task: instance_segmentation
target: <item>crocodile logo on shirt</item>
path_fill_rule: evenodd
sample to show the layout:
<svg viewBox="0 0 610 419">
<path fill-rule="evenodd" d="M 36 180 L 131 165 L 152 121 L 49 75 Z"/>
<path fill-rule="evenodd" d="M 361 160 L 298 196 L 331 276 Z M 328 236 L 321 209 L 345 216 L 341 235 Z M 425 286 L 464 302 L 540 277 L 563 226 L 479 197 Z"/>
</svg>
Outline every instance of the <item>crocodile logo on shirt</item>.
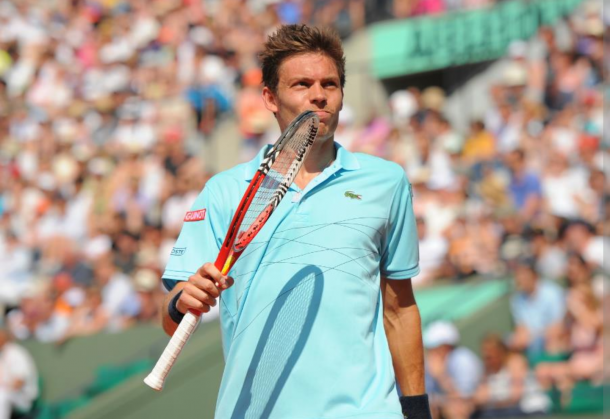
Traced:
<svg viewBox="0 0 610 419">
<path fill-rule="evenodd" d="M 344 194 L 344 196 L 351 199 L 355 199 L 360 200 L 362 199 L 362 195 L 354 193 L 353 191 L 346 191 Z"/>
</svg>

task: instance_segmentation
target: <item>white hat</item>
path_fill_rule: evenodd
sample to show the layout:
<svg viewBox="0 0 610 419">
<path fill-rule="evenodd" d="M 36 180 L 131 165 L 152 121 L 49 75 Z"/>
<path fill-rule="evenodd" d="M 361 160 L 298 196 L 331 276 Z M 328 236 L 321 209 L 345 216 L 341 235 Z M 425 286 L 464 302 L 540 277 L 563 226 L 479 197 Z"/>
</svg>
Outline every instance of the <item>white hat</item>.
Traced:
<svg viewBox="0 0 610 419">
<path fill-rule="evenodd" d="M 512 62 L 505 68 L 503 76 L 503 81 L 505 86 L 514 87 L 527 85 L 528 79 L 528 75 L 527 70 L 524 65 L 520 64 L 516 62 Z"/>
<path fill-rule="evenodd" d="M 426 331 L 423 338 L 424 346 L 429 349 L 438 347 L 442 345 L 450 345 L 454 346 L 458 344 L 460 337 L 457 328 L 451 323 L 443 321 L 438 321 L 431 324 Z"/>
<path fill-rule="evenodd" d="M 417 112 L 418 108 L 417 102 L 413 94 L 406 90 L 398 90 L 390 95 L 389 100 L 393 115 L 395 119 L 400 122 L 405 122 Z"/>
</svg>

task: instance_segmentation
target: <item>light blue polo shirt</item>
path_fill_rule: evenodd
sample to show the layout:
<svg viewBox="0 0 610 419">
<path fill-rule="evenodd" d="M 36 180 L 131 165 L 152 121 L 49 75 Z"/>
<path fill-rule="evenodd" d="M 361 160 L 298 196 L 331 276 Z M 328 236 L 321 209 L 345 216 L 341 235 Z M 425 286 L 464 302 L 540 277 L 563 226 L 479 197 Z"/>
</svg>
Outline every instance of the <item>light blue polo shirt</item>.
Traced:
<svg viewBox="0 0 610 419">
<path fill-rule="evenodd" d="M 259 234 L 244 252 L 229 274 L 235 279 L 234 287 L 224 291 L 219 304 L 226 364 L 217 403 L 216 419 L 253 418 L 310 419 L 333 418 L 402 418 L 391 359 L 383 324 L 380 275 L 393 279 L 411 278 L 419 273 L 417 232 L 412 207 L 411 187 L 402 168 L 396 164 L 366 154 L 350 153 L 336 143 L 337 160 L 301 190 L 294 184 Z M 192 207 L 198 221 L 185 222 L 163 277 L 166 287 L 171 288 L 175 281 L 188 279 L 203 263 L 215 261 L 233 213 L 265 153 L 262 149 L 254 160 L 219 174 L 210 179 Z M 204 208 L 206 218 L 200 219 Z"/>
</svg>

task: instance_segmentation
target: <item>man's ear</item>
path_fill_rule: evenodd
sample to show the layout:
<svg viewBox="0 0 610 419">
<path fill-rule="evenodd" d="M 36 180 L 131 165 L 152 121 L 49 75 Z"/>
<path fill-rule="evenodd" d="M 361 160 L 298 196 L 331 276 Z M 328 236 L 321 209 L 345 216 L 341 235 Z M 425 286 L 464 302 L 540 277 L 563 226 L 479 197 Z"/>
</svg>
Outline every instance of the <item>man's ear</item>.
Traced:
<svg viewBox="0 0 610 419">
<path fill-rule="evenodd" d="M 278 110 L 277 99 L 275 94 L 271 89 L 266 86 L 263 89 L 262 93 L 262 97 L 266 108 L 273 113 L 276 114 Z"/>
</svg>

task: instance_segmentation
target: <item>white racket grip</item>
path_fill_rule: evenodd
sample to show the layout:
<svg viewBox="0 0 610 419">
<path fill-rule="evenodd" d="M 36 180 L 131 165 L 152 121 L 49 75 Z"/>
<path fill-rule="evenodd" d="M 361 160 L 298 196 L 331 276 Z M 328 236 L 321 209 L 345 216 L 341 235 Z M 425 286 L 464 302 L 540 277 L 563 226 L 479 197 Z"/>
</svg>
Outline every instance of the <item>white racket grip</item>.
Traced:
<svg viewBox="0 0 610 419">
<path fill-rule="evenodd" d="M 194 315 L 189 310 L 185 315 L 170 340 L 151 373 L 144 379 L 144 383 L 156 391 L 161 391 L 167 376 L 171 370 L 178 356 L 196 328 L 199 322 L 199 316 Z"/>
</svg>

